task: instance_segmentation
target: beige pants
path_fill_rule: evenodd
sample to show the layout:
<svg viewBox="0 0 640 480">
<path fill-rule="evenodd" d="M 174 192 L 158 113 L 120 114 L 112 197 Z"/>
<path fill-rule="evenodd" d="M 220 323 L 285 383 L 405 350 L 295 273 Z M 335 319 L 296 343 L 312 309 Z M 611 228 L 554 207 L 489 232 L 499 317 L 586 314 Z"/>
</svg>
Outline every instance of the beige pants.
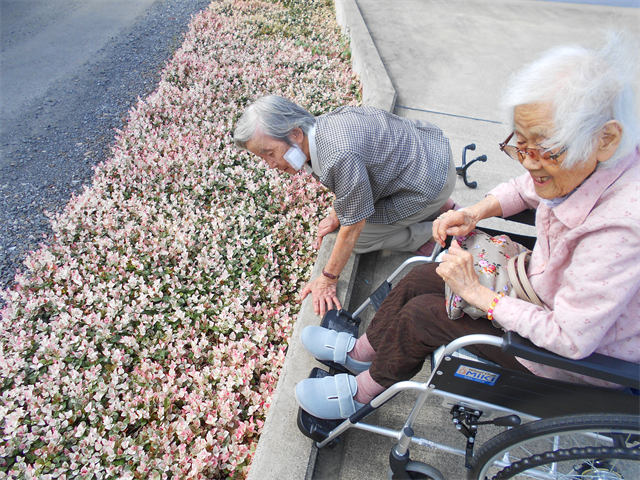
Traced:
<svg viewBox="0 0 640 480">
<path fill-rule="evenodd" d="M 450 197 L 455 187 L 456 181 L 455 164 L 451 153 L 449 170 L 446 182 L 438 197 L 432 203 L 413 215 L 388 225 L 366 223 L 354 247 L 354 253 L 360 254 L 383 249 L 403 251 L 415 251 L 432 238 L 432 223 L 440 213 L 440 209 Z"/>
</svg>

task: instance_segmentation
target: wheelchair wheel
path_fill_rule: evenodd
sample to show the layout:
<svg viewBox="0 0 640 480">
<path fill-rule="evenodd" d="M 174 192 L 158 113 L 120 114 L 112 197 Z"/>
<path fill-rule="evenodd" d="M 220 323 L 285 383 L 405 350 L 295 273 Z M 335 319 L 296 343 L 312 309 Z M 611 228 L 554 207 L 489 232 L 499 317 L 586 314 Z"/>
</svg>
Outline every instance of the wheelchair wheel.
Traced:
<svg viewBox="0 0 640 480">
<path fill-rule="evenodd" d="M 539 420 L 508 430 L 486 442 L 476 453 L 469 474 L 470 479 L 507 479 L 521 474 L 521 478 L 566 479 L 630 480 L 640 478 L 640 417 L 634 415 L 595 414 L 591 415 L 577 415 Z"/>
<path fill-rule="evenodd" d="M 406 470 L 409 478 L 412 479 L 435 480 L 445 480 L 441 472 L 433 467 L 422 462 L 410 461 L 406 465 Z M 388 479 L 391 480 L 393 477 L 393 473 L 390 467 L 388 473 Z"/>
</svg>

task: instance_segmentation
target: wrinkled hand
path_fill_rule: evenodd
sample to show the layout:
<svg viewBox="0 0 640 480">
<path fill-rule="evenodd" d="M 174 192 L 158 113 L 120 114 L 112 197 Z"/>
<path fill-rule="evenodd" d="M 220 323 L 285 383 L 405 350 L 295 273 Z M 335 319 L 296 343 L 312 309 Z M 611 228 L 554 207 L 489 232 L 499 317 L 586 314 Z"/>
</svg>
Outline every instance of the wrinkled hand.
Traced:
<svg viewBox="0 0 640 480">
<path fill-rule="evenodd" d="M 335 307 L 337 309 L 341 309 L 341 305 L 337 297 L 337 280 L 332 280 L 324 276 L 320 276 L 306 285 L 301 293 L 301 300 L 304 300 L 309 293 L 311 293 L 313 298 L 313 303 L 314 313 L 322 317 L 329 310 Z"/>
<path fill-rule="evenodd" d="M 451 210 L 439 216 L 433 223 L 432 231 L 433 237 L 440 245 L 444 247 L 447 236 L 458 236 L 467 234 L 476 227 L 477 221 L 468 210 L 464 209 L 459 211 Z"/>
<path fill-rule="evenodd" d="M 322 220 L 319 224 L 317 237 L 314 246 L 317 249 L 319 249 L 322 243 L 323 237 L 332 232 L 341 226 L 336 214 L 332 211 L 329 216 Z"/>
<path fill-rule="evenodd" d="M 436 273 L 447 283 L 454 293 L 465 299 L 470 304 L 486 311 L 491 301 L 495 295 L 491 290 L 480 283 L 478 275 L 474 269 L 474 259 L 472 254 L 461 248 L 454 238 L 447 253 L 442 257 L 442 261 L 436 269 Z"/>
</svg>

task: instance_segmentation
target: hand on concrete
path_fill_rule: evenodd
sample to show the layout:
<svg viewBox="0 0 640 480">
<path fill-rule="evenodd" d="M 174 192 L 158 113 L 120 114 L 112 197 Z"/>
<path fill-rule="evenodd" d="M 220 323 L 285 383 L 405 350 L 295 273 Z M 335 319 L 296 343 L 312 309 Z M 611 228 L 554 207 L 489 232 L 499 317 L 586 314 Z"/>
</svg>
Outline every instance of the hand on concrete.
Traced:
<svg viewBox="0 0 640 480">
<path fill-rule="evenodd" d="M 314 245 L 316 249 L 320 248 L 324 236 L 336 230 L 340 225 L 339 219 L 332 209 L 329 216 L 324 219 L 319 223 L 317 239 Z"/>
<path fill-rule="evenodd" d="M 311 293 L 313 298 L 313 303 L 314 313 L 322 317 L 329 310 L 334 308 L 341 309 L 341 305 L 337 297 L 337 286 L 338 280 L 333 280 L 323 276 L 320 276 L 306 285 L 301 293 L 301 300 L 304 300 L 309 293 Z"/>
</svg>

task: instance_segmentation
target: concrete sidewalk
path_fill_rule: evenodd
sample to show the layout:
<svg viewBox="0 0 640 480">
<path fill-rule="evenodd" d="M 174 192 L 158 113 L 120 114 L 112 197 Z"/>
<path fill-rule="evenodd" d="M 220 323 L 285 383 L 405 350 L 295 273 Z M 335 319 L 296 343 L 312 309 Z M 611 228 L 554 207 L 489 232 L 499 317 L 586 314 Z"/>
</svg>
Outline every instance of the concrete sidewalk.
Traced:
<svg viewBox="0 0 640 480">
<path fill-rule="evenodd" d="M 365 104 L 387 109 L 401 116 L 429 121 L 441 127 L 450 141 L 459 167 L 464 146 L 475 143 L 476 149 L 467 153 L 467 162 L 483 154 L 489 159 L 470 168 L 469 178 L 478 182 L 478 189 L 469 189 L 459 177 L 453 197 L 461 205 L 470 205 L 480 200 L 489 189 L 524 172 L 521 166 L 499 151 L 498 145 L 509 133 L 502 121 L 497 102 L 508 76 L 555 44 L 575 43 L 593 48 L 603 40 L 601 33 L 608 28 L 623 28 L 639 38 L 640 11 L 636 8 L 531 0 L 434 0 L 335 0 L 338 21 L 350 36 L 354 68 L 362 79 Z M 297 325 L 285 366 L 249 476 L 249 480 L 311 478 L 322 480 L 387 478 L 388 457 L 395 440 L 352 429 L 342 436 L 340 444 L 333 449 L 316 450 L 311 441 L 298 432 L 295 422 L 296 408 L 292 385 L 305 378 L 315 363 L 295 343 L 303 326 L 321 322 L 304 306 Z M 352 311 L 411 254 L 383 251 L 364 255 L 354 260 L 351 284 L 344 287 L 351 297 L 348 310 Z M 434 397 L 426 406 L 415 429 L 418 436 L 464 449 L 464 437 L 453 428 L 448 412 Z M 449 479 L 467 478 L 462 458 L 413 446 L 411 458 L 433 465 Z M 400 429 L 416 397 L 413 393 L 397 397 L 367 419 L 367 423 Z M 374 313 L 370 307 L 363 315 L 362 334 Z M 489 227 L 504 228 L 502 220 L 496 219 L 483 223 Z M 419 378 L 425 379 L 429 369 L 427 364 Z M 478 437 L 480 443 L 489 437 Z"/>
</svg>

